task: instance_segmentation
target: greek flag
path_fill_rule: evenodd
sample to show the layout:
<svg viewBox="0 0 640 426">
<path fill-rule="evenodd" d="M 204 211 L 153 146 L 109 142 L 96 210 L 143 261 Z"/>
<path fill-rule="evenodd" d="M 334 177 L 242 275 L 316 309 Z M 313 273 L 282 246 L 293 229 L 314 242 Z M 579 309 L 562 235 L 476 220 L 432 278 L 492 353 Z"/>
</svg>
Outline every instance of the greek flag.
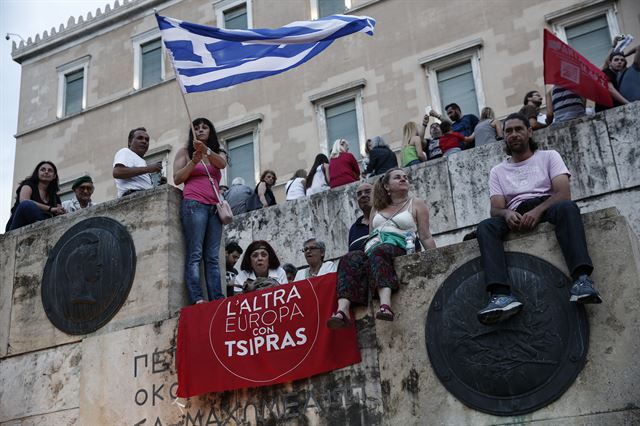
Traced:
<svg viewBox="0 0 640 426">
<path fill-rule="evenodd" d="M 362 32 L 372 35 L 376 21 L 372 18 L 344 15 L 332 15 L 313 21 L 302 21 L 294 22 L 278 29 L 261 29 L 231 30 L 209 27 L 162 16 L 155 14 L 164 44 L 171 57 L 178 79 L 184 93 L 207 91 L 231 86 L 281 73 L 302 64 L 326 49 L 336 39 L 353 33 Z"/>
</svg>

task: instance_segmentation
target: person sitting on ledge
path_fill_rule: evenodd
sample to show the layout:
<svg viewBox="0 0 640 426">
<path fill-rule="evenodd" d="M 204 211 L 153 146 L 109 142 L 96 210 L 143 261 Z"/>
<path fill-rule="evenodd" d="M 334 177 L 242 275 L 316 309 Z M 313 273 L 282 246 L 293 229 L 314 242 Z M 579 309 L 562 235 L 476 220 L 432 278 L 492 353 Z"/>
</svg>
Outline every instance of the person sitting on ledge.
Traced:
<svg viewBox="0 0 640 426">
<path fill-rule="evenodd" d="M 149 136 L 145 128 L 139 127 L 130 131 L 128 137 L 128 147 L 120 149 L 114 157 L 112 174 L 115 180 L 118 198 L 128 195 L 137 191 L 154 188 L 150 173 L 159 173 L 163 170 L 161 161 L 148 166 L 144 158 L 149 146 Z M 166 183 L 166 177 L 161 177 L 161 183 Z"/>
<path fill-rule="evenodd" d="M 335 141 L 330 154 L 329 167 L 329 184 L 331 188 L 335 188 L 344 185 L 359 181 L 361 172 L 357 161 L 353 154 L 349 153 L 349 144 L 347 140 L 340 138 Z"/>
<path fill-rule="evenodd" d="M 369 272 L 368 257 L 364 251 L 366 240 L 369 234 L 369 221 L 372 204 L 372 197 L 373 187 L 370 183 L 366 182 L 359 185 L 356 190 L 356 197 L 358 205 L 363 214 L 357 218 L 350 228 L 348 240 L 348 252 L 339 260 L 337 271 L 337 284 L 338 310 L 327 320 L 327 326 L 332 329 L 348 327 L 350 323 L 350 315 L 349 308 L 351 303 L 366 306 L 368 302 Z"/>
<path fill-rule="evenodd" d="M 74 191 L 75 195 L 73 199 L 62 202 L 62 206 L 68 214 L 69 213 L 74 212 L 93 205 L 91 198 L 94 191 L 94 187 L 93 182 L 90 176 L 86 175 L 76 179 L 72 185 L 72 190 Z"/>
<path fill-rule="evenodd" d="M 241 263 L 241 270 L 235 279 L 234 290 L 235 294 L 252 291 L 276 285 L 288 283 L 287 277 L 274 250 L 269 243 L 263 240 L 257 240 L 250 243 L 246 250 Z"/>
<path fill-rule="evenodd" d="M 265 170 L 261 175 L 259 183 L 256 186 L 251 196 L 246 200 L 246 210 L 247 212 L 276 205 L 276 199 L 272 189 L 277 180 L 276 173 L 272 170 Z"/>
<path fill-rule="evenodd" d="M 237 215 L 245 213 L 247 208 L 246 203 L 253 192 L 251 188 L 245 184 L 245 180 L 241 177 L 237 177 L 233 179 L 232 184 L 228 191 L 223 195 L 231 208 L 234 215 Z"/>
<path fill-rule="evenodd" d="M 298 281 L 317 276 L 324 275 L 328 273 L 335 272 L 336 268 L 333 261 L 324 261 L 326 249 L 326 246 L 324 242 L 315 238 L 310 238 L 304 242 L 302 251 L 309 266 L 309 268 L 300 269 L 295 276 L 294 281 Z"/>
<path fill-rule="evenodd" d="M 286 200 L 295 200 L 306 196 L 306 185 L 307 171 L 303 169 L 298 169 L 294 174 L 290 180 L 285 184 L 285 190 Z"/>
<path fill-rule="evenodd" d="M 59 188 L 57 170 L 56 166 L 50 161 L 41 161 L 34 169 L 31 176 L 22 181 L 19 185 L 16 191 L 16 199 L 14 205 L 11 210 L 11 214 L 5 229 L 5 231 L 13 230 L 55 216 L 66 213 L 57 194 Z"/>
<path fill-rule="evenodd" d="M 369 161 L 363 173 L 364 177 L 369 176 L 369 177 L 381 175 L 391 168 L 398 167 L 398 163 L 396 155 L 390 148 L 381 136 L 376 136 L 371 139 L 371 147 L 369 150 Z"/>
<path fill-rule="evenodd" d="M 571 199 L 569 180 L 570 174 L 560 155 L 555 150 L 538 150 L 538 145 L 532 138 L 531 122 L 524 116 L 516 112 L 505 119 L 503 132 L 506 144 L 505 151 L 511 156 L 491 169 L 489 180 L 491 217 L 478 224 L 477 235 L 487 288 L 491 296 L 489 304 L 477 313 L 479 321 L 484 324 L 493 324 L 504 320 L 518 313 L 524 305 L 511 294 L 502 239 L 509 230 L 531 231 L 541 222 L 547 221 L 556 225 L 555 233 L 574 282 L 570 291 L 570 301 L 580 303 L 602 303 L 590 277 L 593 267 L 588 253 L 584 230 L 579 208 Z"/>
<path fill-rule="evenodd" d="M 375 319 L 393 321 L 395 317 L 390 305 L 391 294 L 398 289 L 398 280 L 394 269 L 393 258 L 406 254 L 406 239 L 414 237 L 417 230 L 422 244 L 427 248 L 435 248 L 436 244 L 429 230 L 429 209 L 423 200 L 409 196 L 409 179 L 403 169 L 395 168 L 388 171 L 375 183 L 373 191 L 373 208 L 370 214 L 370 235 L 365 246 L 365 251 L 368 257 L 368 282 L 372 289 L 375 289 L 380 300 L 380 306 Z M 338 309 L 329 320 L 327 324 L 329 328 L 338 328 L 349 326 L 350 321 L 348 313 L 351 301 L 349 297 L 352 294 L 360 295 L 367 294 L 366 280 L 362 280 L 359 274 L 350 275 L 351 268 L 338 268 Z"/>
</svg>

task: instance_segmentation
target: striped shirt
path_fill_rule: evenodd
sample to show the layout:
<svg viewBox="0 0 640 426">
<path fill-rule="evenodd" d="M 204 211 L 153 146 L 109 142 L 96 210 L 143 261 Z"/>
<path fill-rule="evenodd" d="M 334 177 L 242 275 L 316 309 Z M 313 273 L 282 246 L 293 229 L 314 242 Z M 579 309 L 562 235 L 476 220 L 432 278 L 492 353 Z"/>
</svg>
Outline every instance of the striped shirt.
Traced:
<svg viewBox="0 0 640 426">
<path fill-rule="evenodd" d="M 554 115 L 554 124 L 567 121 L 586 115 L 585 107 L 581 97 L 572 91 L 559 86 L 554 86 L 552 90 L 552 103 Z"/>
</svg>

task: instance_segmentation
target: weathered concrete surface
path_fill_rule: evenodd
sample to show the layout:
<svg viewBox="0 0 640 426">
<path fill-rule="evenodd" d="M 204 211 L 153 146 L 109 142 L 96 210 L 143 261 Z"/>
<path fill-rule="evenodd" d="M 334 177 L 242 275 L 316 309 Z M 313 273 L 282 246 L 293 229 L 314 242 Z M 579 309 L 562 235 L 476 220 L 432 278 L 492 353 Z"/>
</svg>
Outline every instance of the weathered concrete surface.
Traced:
<svg viewBox="0 0 640 426">
<path fill-rule="evenodd" d="M 475 224 L 489 216 L 489 196 L 488 177 L 492 167 L 502 161 L 504 157 L 503 145 L 501 142 L 483 146 L 476 149 L 464 151 L 446 158 L 449 166 L 449 179 L 451 183 L 453 204 L 455 208 L 455 224 L 451 223 L 446 226 L 435 228 L 442 231 L 446 231 Z"/>
<path fill-rule="evenodd" d="M 616 164 L 621 187 L 628 188 L 640 185 L 640 148 L 638 144 L 640 140 L 640 126 L 638 126 L 640 114 L 640 102 L 635 102 L 631 104 L 608 110 L 604 113 L 608 129 L 610 142 L 614 156 Z"/>
<path fill-rule="evenodd" d="M 624 216 L 637 238 L 640 238 L 640 187 L 636 187 L 631 189 L 618 191 L 584 199 L 577 202 L 583 214 L 611 207 L 617 208 L 622 216 Z"/>
<path fill-rule="evenodd" d="M 571 184 L 572 195 L 575 200 L 588 200 L 624 189 L 640 191 L 640 162 L 637 145 L 640 135 L 637 124 L 640 120 L 640 101 L 627 106 L 615 108 L 594 116 L 536 131 L 533 136 L 543 149 L 555 149 L 562 155 L 572 175 Z M 497 142 L 406 169 L 411 179 L 411 193 L 425 200 L 429 206 L 431 230 L 439 243 L 450 244 L 461 240 L 461 236 L 470 230 L 460 230 L 472 226 L 489 216 L 488 174 L 491 168 L 505 159 L 502 142 Z M 359 213 L 355 199 L 357 183 L 327 191 L 321 195 L 272 206 L 263 212 L 255 212 L 237 217 L 235 223 L 226 229 L 226 238 L 238 240 L 243 247 L 254 239 L 269 237 L 279 244 L 277 251 L 281 261 L 294 263 L 298 267 L 307 265 L 298 249 L 306 237 L 315 236 L 327 242 L 327 258 L 337 258 L 343 254 L 347 246 L 348 229 Z M 623 199 L 604 206 L 621 205 L 623 213 L 634 207 Z"/>
<path fill-rule="evenodd" d="M 553 149 L 558 151 L 572 174 L 571 183 L 572 198 L 577 199 L 597 195 L 619 189 L 620 185 L 616 169 L 616 164 L 603 114 L 590 118 L 585 118 L 552 126 L 535 132 L 534 138 L 540 143 L 541 149 Z"/>
<path fill-rule="evenodd" d="M 0 358 L 7 354 L 8 346 L 10 322 L 13 288 L 14 283 L 13 281 L 15 262 L 15 257 L 16 239 L 14 235 L 4 235 L 0 236 Z"/>
<path fill-rule="evenodd" d="M 82 343 L 82 354 L 80 392 L 80 414 L 78 424 L 161 424 L 224 424 L 225 420 L 232 424 L 307 424 L 382 424 L 382 410 L 379 374 L 377 367 L 377 351 L 371 318 L 363 309 L 358 321 L 363 361 L 358 365 L 307 379 L 270 387 L 248 389 L 218 394 L 208 394 L 186 400 L 187 407 L 182 411 L 174 402 L 177 382 L 174 363 L 175 336 L 177 324 L 176 319 L 86 338 Z M 101 374 L 105 370 L 110 374 Z"/>
<path fill-rule="evenodd" d="M 45 315 L 41 299 L 40 284 L 49 252 L 58 240 L 71 226 L 88 217 L 103 216 L 115 219 L 127 228 L 135 244 L 137 259 L 136 274 L 131 290 L 125 303 L 113 319 L 95 333 L 102 333 L 168 318 L 176 313 L 178 309 L 186 304 L 186 292 L 182 283 L 183 260 L 182 235 L 177 211 L 181 191 L 170 187 L 163 187 L 146 194 L 136 194 L 124 200 L 116 200 L 79 212 L 52 219 L 20 229 L 11 233 L 16 239 L 14 283 L 9 338 L 9 354 L 16 354 L 80 340 L 82 336 L 70 336 L 56 329 Z"/>
<path fill-rule="evenodd" d="M 584 215 L 587 238 L 595 268 L 593 277 L 604 298 L 604 305 L 586 307 L 590 324 L 590 339 L 586 365 L 575 382 L 560 399 L 546 407 L 530 414 L 509 419 L 487 415 L 466 407 L 452 396 L 441 384 L 431 368 L 426 349 L 425 334 L 425 321 L 431 300 L 441 283 L 457 268 L 479 255 L 476 241 L 449 246 L 417 255 L 398 258 L 396 264 L 403 286 L 392 300 L 397 309 L 396 321 L 388 324 L 376 323 L 381 377 L 385 406 L 390 424 L 470 424 L 479 425 L 524 423 L 542 421 L 563 423 L 566 418 L 612 412 L 636 411 L 620 414 L 624 420 L 638 417 L 637 408 L 640 404 L 640 390 L 637 386 L 640 370 L 635 367 L 635 355 L 640 349 L 640 253 L 636 236 L 631 231 L 624 218 L 616 214 L 615 208 Z M 547 260 L 566 274 L 567 270 L 551 225 L 545 224 L 535 234 L 513 235 L 506 245 L 508 251 L 525 252 Z M 606 417 L 595 416 L 581 424 L 605 424 Z M 409 379 L 416 386 L 405 386 Z"/>
<path fill-rule="evenodd" d="M 31 416 L 0 423 L 0 426 L 73 426 L 78 424 L 79 409 L 75 408 L 42 415 Z"/>
<path fill-rule="evenodd" d="M 80 344 L 73 344 L 56 347 L 52 349 L 7 358 L 0 360 L 0 422 L 23 418 L 23 417 L 40 415 L 52 412 L 77 408 L 79 403 L 79 387 L 81 352 Z"/>
</svg>

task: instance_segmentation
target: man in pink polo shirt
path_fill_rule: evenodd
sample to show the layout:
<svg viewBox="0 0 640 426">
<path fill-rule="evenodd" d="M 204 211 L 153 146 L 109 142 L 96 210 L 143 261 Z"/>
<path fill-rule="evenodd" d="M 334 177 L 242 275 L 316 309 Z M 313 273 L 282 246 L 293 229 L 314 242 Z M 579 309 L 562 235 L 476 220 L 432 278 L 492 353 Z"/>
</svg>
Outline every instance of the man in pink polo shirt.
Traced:
<svg viewBox="0 0 640 426">
<path fill-rule="evenodd" d="M 477 234 L 487 288 L 491 295 L 489 305 L 478 312 L 478 320 L 485 324 L 493 324 L 504 320 L 518 313 L 523 305 L 511 294 L 502 239 L 509 230 L 531 231 L 541 222 L 547 221 L 556 225 L 556 235 L 574 282 L 570 291 L 570 301 L 580 303 L 602 303 L 590 277 L 593 267 L 587 248 L 583 225 L 578 207 L 571 199 L 569 179 L 570 174 L 560 155 L 555 150 L 538 150 L 537 144 L 532 139 L 532 131 L 529 119 L 518 113 L 508 115 L 504 122 L 504 136 L 508 158 L 491 169 L 489 183 L 490 191 L 491 217 L 478 224 Z"/>
</svg>

